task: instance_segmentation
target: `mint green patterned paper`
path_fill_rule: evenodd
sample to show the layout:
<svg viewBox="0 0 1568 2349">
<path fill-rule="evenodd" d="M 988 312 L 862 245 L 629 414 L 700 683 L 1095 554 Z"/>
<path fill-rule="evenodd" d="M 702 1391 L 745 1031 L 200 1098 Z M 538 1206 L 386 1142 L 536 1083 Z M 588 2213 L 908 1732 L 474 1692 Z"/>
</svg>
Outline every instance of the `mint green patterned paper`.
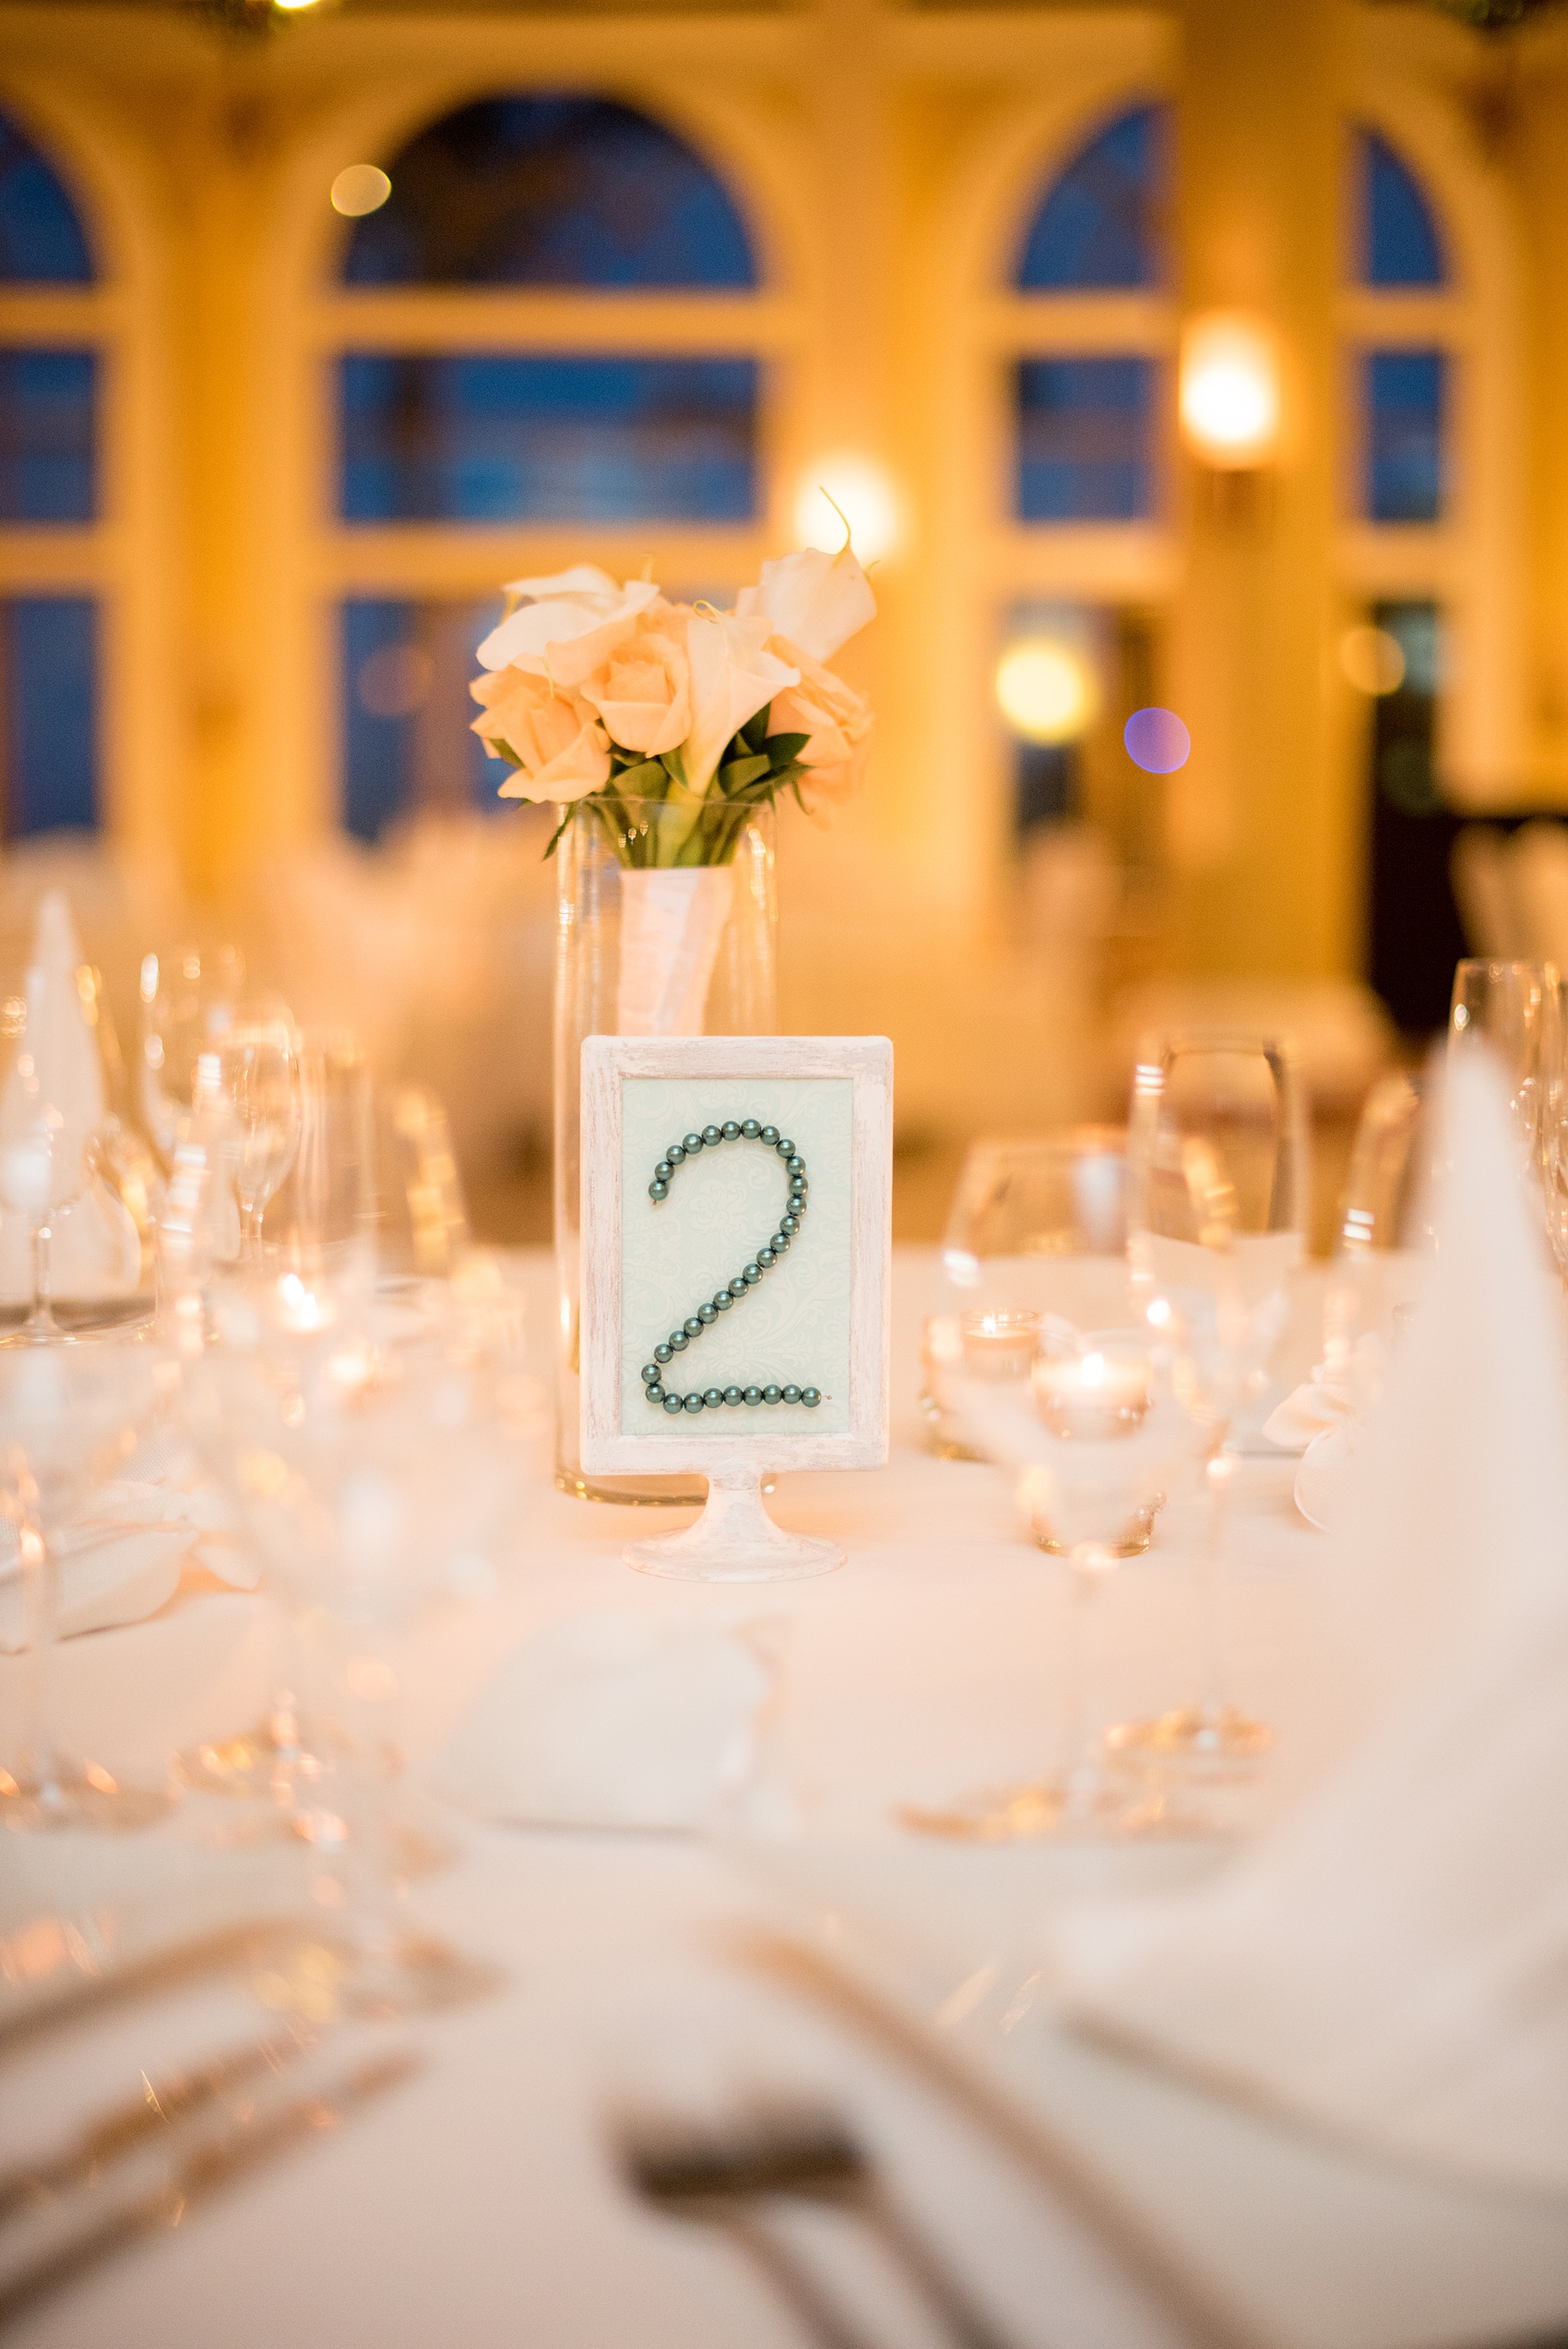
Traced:
<svg viewBox="0 0 1568 2349">
<path fill-rule="evenodd" d="M 622 1356 L 621 1427 L 627 1436 L 681 1442 L 785 1430 L 805 1434 L 843 1433 L 849 1430 L 852 1082 L 848 1077 L 745 1081 L 623 1079 Z M 786 1211 L 787 1177 L 778 1156 L 761 1142 L 732 1141 L 704 1151 L 677 1169 L 667 1199 L 656 1204 L 647 1196 L 654 1168 L 668 1145 L 694 1129 L 752 1117 L 792 1137 L 806 1163 L 810 1202 L 800 1234 L 782 1261 L 665 1370 L 666 1386 L 674 1391 L 767 1383 L 815 1385 L 824 1396 L 819 1406 L 744 1405 L 678 1418 L 647 1404 L 639 1370 L 662 1341 L 765 1246 Z"/>
</svg>

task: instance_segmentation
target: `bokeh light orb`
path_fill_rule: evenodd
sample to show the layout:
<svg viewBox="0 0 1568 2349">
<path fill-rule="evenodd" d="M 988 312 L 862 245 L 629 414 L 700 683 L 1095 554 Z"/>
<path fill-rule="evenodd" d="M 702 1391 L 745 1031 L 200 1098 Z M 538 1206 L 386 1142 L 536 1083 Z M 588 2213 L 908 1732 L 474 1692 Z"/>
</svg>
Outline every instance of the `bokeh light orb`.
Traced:
<svg viewBox="0 0 1568 2349">
<path fill-rule="evenodd" d="M 849 525 L 854 552 L 863 564 L 884 559 L 894 552 L 900 535 L 898 504 L 892 481 L 885 469 L 870 457 L 851 452 L 830 453 L 806 467 L 802 474 L 794 504 L 794 526 L 801 547 L 835 548 L 841 540 L 844 523 Z"/>
<path fill-rule="evenodd" d="M 1192 749 L 1190 731 L 1183 721 L 1173 711 L 1158 706 L 1147 706 L 1133 713 L 1123 730 L 1123 742 L 1130 757 L 1144 771 L 1156 774 L 1173 773 L 1186 764 Z"/>
<path fill-rule="evenodd" d="M 344 217 L 358 218 L 373 212 L 386 203 L 391 192 L 391 181 L 386 172 L 371 164 L 362 163 L 349 166 L 338 173 L 331 184 L 330 198 L 334 208 Z"/>
<path fill-rule="evenodd" d="M 1040 744 L 1060 744 L 1081 737 L 1093 725 L 1099 703 L 1098 682 L 1084 657 L 1071 646 L 1044 636 L 1015 643 L 1003 656 L 994 677 L 997 704 L 1016 734 Z"/>
<path fill-rule="evenodd" d="M 1397 691 L 1407 677 L 1407 658 L 1399 641 L 1390 631 L 1369 624 L 1350 628 L 1340 639 L 1338 650 L 1341 669 L 1351 684 L 1360 692 L 1371 697 L 1382 697 Z"/>
<path fill-rule="evenodd" d="M 1276 454 L 1280 424 L 1280 393 L 1277 361 L 1270 334 L 1262 324 L 1239 314 L 1215 313 L 1193 319 L 1184 329 L 1180 363 L 1179 410 L 1187 444 L 1204 462 L 1220 469 L 1245 469 L 1268 462 Z"/>
</svg>

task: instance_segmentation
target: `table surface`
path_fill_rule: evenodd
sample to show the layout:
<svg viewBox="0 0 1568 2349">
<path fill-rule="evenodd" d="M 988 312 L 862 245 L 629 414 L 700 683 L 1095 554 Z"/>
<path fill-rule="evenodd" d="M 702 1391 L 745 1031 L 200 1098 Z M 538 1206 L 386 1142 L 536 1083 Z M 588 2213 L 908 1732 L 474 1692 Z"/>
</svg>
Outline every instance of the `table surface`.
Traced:
<svg viewBox="0 0 1568 2349">
<path fill-rule="evenodd" d="M 166 2239 L 141 2246 L 18 2321 L 18 2349 L 191 2349 L 513 2342 L 539 2348 L 781 2349 L 802 2336 L 728 2246 L 645 2213 L 618 2187 L 605 2116 L 639 2093 L 702 2094 L 758 2080 L 817 2081 L 849 2105 L 912 2207 L 979 2277 L 1017 2343 L 1130 2349 L 1168 2336 L 1126 2297 L 1004 2150 L 905 2065 L 731 1959 L 724 1933 L 756 1895 L 722 1852 L 694 1839 L 458 1825 L 461 1858 L 413 1890 L 413 1913 L 501 1970 L 494 1995 L 421 2026 L 422 2073 L 339 2133 L 262 2171 Z M 1059 1710 L 1063 1573 L 1027 1537 L 1001 1473 L 926 1454 L 917 1410 L 920 1317 L 951 1303 L 932 1252 L 901 1251 L 895 1275 L 893 1457 L 883 1470 L 782 1478 L 773 1507 L 782 1524 L 841 1539 L 849 1562 L 829 1578 L 742 1593 L 747 1609 L 786 1619 L 786 1700 L 777 1761 L 803 1837 L 842 1847 L 899 1840 L 892 1807 L 1039 1770 Z M 622 1609 L 657 1618 L 737 1609 L 737 1595 L 645 1580 L 622 1566 L 619 1548 L 650 1518 L 556 1492 L 543 1430 L 498 1599 L 422 1640 L 408 1660 L 410 1751 L 416 1767 L 520 1640 L 566 1615 Z M 265 1597 L 194 1591 L 155 1621 L 69 1643 L 56 1660 L 62 1724 L 144 1762 L 246 1723 L 268 1683 L 273 1621 Z M 1284 1724 L 1308 1681 L 1317 1536 L 1291 1509 L 1289 1464 L 1251 1464 L 1240 1481 L 1225 1611 L 1239 1687 Z M 1139 1712 L 1184 1696 L 1191 1630 L 1182 1560 L 1193 1513 L 1173 1505 L 1149 1554 L 1114 1577 L 1106 1595 L 1111 1706 Z M 936 2337 L 824 2214 L 814 2248 L 863 2300 L 872 2336 L 910 2349 Z M 14 2067 L 0 2155 L 52 2079 L 42 2052 Z M 530 1342 L 542 1381 L 552 1320 L 547 1258 L 527 1260 Z M 188 1805 L 159 1836 L 210 1833 L 209 1803 Z M 18 1666 L 0 1659 L 0 1702 L 14 1697 Z M 125 2023 L 113 2060 L 144 2066 Z"/>
</svg>

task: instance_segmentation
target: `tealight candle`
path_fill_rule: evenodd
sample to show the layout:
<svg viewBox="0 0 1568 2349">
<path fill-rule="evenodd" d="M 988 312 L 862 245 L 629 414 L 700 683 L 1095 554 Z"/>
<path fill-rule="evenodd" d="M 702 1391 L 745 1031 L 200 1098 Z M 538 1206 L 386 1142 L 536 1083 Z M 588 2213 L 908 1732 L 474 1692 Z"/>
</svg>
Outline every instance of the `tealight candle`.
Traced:
<svg viewBox="0 0 1568 2349">
<path fill-rule="evenodd" d="M 961 1315 L 960 1325 L 963 1367 L 968 1376 L 988 1381 L 1019 1381 L 1028 1379 L 1039 1342 L 1040 1314 L 1030 1309 L 973 1310 Z"/>
<path fill-rule="evenodd" d="M 1135 1354 L 1091 1346 L 1080 1354 L 1043 1354 L 1033 1363 L 1032 1377 L 1037 1402 L 1043 1411 L 1079 1413 L 1119 1419 L 1142 1417 L 1149 1406 L 1149 1372 L 1147 1363 Z"/>
</svg>

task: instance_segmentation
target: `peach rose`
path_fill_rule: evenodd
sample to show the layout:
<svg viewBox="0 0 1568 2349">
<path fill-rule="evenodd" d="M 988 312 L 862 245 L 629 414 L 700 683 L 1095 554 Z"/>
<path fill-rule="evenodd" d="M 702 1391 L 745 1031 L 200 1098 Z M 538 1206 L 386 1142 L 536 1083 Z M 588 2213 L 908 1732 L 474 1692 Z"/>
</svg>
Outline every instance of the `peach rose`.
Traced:
<svg viewBox="0 0 1568 2349">
<path fill-rule="evenodd" d="M 783 638 L 775 637 L 771 646 L 777 655 L 799 666 L 801 682 L 774 696 L 768 718 L 768 733 L 803 733 L 809 738 L 797 755 L 806 771 L 799 779 L 800 797 L 808 813 L 825 815 L 849 798 L 863 777 L 873 718 L 868 703 L 821 663 Z"/>
<path fill-rule="evenodd" d="M 506 593 L 524 599 L 478 647 L 478 658 L 484 669 L 497 671 L 512 666 L 527 669 L 565 688 L 577 689 L 636 629 L 639 617 L 659 600 L 659 588 L 650 581 L 634 581 L 622 586 L 592 565 L 583 565 L 559 575 L 512 582 Z"/>
<path fill-rule="evenodd" d="M 552 687 L 549 681 L 529 670 L 508 667 L 474 680 L 469 692 L 482 706 L 482 715 L 471 723 L 492 757 L 503 755 L 494 745 L 504 743 L 521 765 L 500 788 L 499 797 L 570 802 L 602 788 L 610 777 L 610 744 L 591 708 L 576 695 Z"/>
<path fill-rule="evenodd" d="M 691 671 L 684 637 L 685 615 L 661 601 L 639 616 L 635 631 L 612 650 L 601 667 L 585 679 L 577 691 L 596 710 L 611 740 L 621 748 L 656 758 L 683 742 L 691 726 Z"/>
</svg>

